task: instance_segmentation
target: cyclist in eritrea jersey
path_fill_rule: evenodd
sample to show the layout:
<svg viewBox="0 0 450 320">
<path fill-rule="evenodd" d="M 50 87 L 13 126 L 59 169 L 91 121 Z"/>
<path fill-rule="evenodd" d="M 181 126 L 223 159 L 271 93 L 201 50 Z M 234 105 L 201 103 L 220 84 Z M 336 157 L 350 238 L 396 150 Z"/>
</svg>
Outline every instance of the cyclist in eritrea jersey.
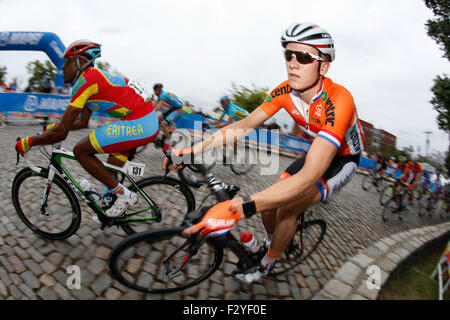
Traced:
<svg viewBox="0 0 450 320">
<path fill-rule="evenodd" d="M 24 138 L 15 146 L 22 155 L 33 145 L 42 145 L 51 144 L 64 140 L 67 136 L 70 130 L 87 128 L 92 112 L 101 111 L 120 120 L 96 129 L 74 147 L 73 151 L 76 158 L 86 171 L 108 187 L 118 197 L 113 206 L 104 213 L 108 216 L 113 217 L 122 215 L 129 204 L 134 204 L 138 200 L 136 195 L 118 182 L 117 177 L 112 175 L 105 168 L 103 164 L 95 155 L 102 153 L 109 153 L 108 163 L 118 166 L 123 166 L 127 160 L 129 151 L 152 141 L 156 136 L 159 129 L 157 117 L 149 94 L 140 84 L 121 75 L 110 73 L 94 68 L 95 59 L 101 56 L 101 49 L 99 44 L 88 40 L 79 40 L 68 46 L 64 54 L 63 74 L 65 83 L 71 83 L 73 87 L 70 101 L 60 123 L 48 130 L 42 135 Z"/>
<path fill-rule="evenodd" d="M 155 108 L 158 113 L 158 121 L 159 119 L 161 129 L 162 129 L 167 140 L 170 139 L 171 135 L 170 131 L 168 127 L 168 123 L 165 120 L 163 115 L 164 113 L 173 109 L 179 109 L 183 108 L 184 102 L 174 94 L 163 90 L 163 86 L 161 83 L 157 83 L 153 86 L 154 94 L 158 97 Z M 167 150 L 170 145 L 166 143 L 162 150 Z M 162 110 L 166 112 L 162 112 Z"/>
<path fill-rule="evenodd" d="M 226 95 L 220 98 L 220 103 L 223 110 L 219 119 L 208 123 L 209 125 L 213 125 L 216 128 L 221 128 L 226 126 L 232 123 L 232 122 L 239 121 L 246 117 L 250 113 L 244 109 L 232 103 L 229 97 Z M 223 121 L 226 116 L 228 118 L 223 122 Z"/>
<path fill-rule="evenodd" d="M 201 222 L 184 230 L 181 235 L 186 236 L 200 232 L 205 235 L 214 235 L 228 233 L 236 222 L 255 213 L 260 212 L 267 235 L 263 248 L 265 253 L 259 264 L 236 272 L 235 277 L 244 282 L 250 283 L 259 279 L 269 272 L 296 232 L 298 218 L 311 205 L 327 199 L 351 180 L 355 173 L 364 147 L 363 133 L 359 122 L 353 97 L 348 90 L 325 76 L 335 56 L 334 42 L 329 33 L 315 24 L 307 22 L 291 24 L 282 34 L 281 43 L 283 47 L 288 79 L 276 87 L 261 105 L 245 118 L 221 129 L 207 139 L 189 148 L 172 151 L 174 163 L 179 161 L 175 156 L 183 156 L 183 161 L 191 159 L 193 155 L 202 153 L 210 148 L 243 138 L 275 114 L 281 109 L 285 109 L 304 132 L 315 137 L 306 155 L 294 161 L 272 186 L 255 194 L 226 201 L 209 208 Z M 165 158 L 163 167 L 167 166 L 169 159 Z"/>
</svg>

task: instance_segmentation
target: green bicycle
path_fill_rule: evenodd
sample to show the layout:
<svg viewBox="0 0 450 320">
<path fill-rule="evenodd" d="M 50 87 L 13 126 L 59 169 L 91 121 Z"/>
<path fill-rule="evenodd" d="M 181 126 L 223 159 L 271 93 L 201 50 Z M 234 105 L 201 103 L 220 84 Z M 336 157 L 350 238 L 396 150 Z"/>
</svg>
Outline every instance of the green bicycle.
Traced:
<svg viewBox="0 0 450 320">
<path fill-rule="evenodd" d="M 119 226 L 129 235 L 147 230 L 150 222 L 160 222 L 163 214 L 169 211 L 174 214 L 168 216 L 170 226 L 177 222 L 172 220 L 180 216 L 180 223 L 187 212 L 195 211 L 195 198 L 188 185 L 181 181 L 167 176 L 169 170 L 162 176 L 146 177 L 136 181 L 130 175 L 143 177 L 145 164 L 129 162 L 123 168 L 104 163 L 107 170 L 117 175 L 122 184 L 126 179 L 129 183 L 128 188 L 138 195 L 138 200 L 137 204 L 129 208 L 123 216 L 112 218 L 106 216 L 104 212 L 114 204 L 116 196 L 111 194 L 101 195 L 97 192 L 83 189 L 78 182 L 63 165 L 63 159 L 76 160 L 73 153 L 58 146 L 53 146 L 51 154 L 42 146 L 40 150 L 49 161 L 49 165 L 45 167 L 37 167 L 26 157 L 30 155 L 25 154 L 24 159 L 28 167 L 24 168 L 15 176 L 12 186 L 12 200 L 17 213 L 26 226 L 39 236 L 52 240 L 59 240 L 68 238 L 76 232 L 80 225 L 81 219 L 81 209 L 77 196 L 96 213 L 102 229 L 111 226 Z M 17 163 L 20 159 L 18 154 Z"/>
</svg>

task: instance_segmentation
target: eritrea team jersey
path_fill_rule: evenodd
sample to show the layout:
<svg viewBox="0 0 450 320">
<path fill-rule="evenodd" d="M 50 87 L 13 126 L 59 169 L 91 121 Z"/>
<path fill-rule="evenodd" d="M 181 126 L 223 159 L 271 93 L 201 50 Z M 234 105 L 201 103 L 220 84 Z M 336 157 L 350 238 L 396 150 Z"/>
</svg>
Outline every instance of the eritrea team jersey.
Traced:
<svg viewBox="0 0 450 320">
<path fill-rule="evenodd" d="M 341 156 L 360 154 L 364 147 L 364 142 L 363 131 L 357 116 L 356 107 L 352 96 L 348 90 L 341 86 L 333 82 L 328 78 L 324 78 L 322 86 L 315 96 L 311 101 L 309 105 L 301 100 L 294 90 L 289 86 L 288 81 L 286 81 L 277 86 L 259 107 L 269 116 L 272 116 L 282 108 L 285 109 L 304 132 L 313 137 L 318 136 L 327 140 L 333 144 L 338 150 L 336 155 Z"/>
<path fill-rule="evenodd" d="M 139 110 L 143 117 L 154 110 L 153 106 L 150 101 L 151 96 L 140 84 L 121 75 L 107 72 L 102 70 L 89 67 L 85 72 L 80 75 L 72 90 L 72 96 L 69 105 L 79 108 L 87 107 L 92 111 L 100 111 L 108 113 L 110 116 L 121 119 Z"/>
<path fill-rule="evenodd" d="M 223 114 L 227 115 L 237 121 L 241 120 L 247 116 L 248 116 L 249 113 L 244 109 L 231 103 L 228 104 L 228 108 L 227 110 L 223 110 Z"/>
<path fill-rule="evenodd" d="M 175 94 L 164 91 L 163 91 L 158 98 L 158 101 L 163 101 L 168 104 L 172 107 L 175 108 L 179 108 L 183 107 L 183 101 L 175 95 Z"/>
<path fill-rule="evenodd" d="M 151 101 L 151 97 L 140 84 L 123 76 L 92 68 L 88 68 L 77 80 L 72 90 L 72 96 L 69 105 L 81 109 L 86 107 L 93 111 L 107 112 L 110 116 L 121 119 L 100 127 L 90 133 L 89 138 L 92 146 L 99 153 L 109 153 L 124 162 L 128 159 L 129 151 L 153 141 L 158 133 L 159 126 L 155 110 Z"/>
</svg>

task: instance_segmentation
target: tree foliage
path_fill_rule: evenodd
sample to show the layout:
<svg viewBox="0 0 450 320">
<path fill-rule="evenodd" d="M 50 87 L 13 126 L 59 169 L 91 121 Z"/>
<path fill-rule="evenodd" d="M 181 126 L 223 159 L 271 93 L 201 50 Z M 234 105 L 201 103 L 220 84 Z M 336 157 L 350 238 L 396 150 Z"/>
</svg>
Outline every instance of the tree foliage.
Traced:
<svg viewBox="0 0 450 320">
<path fill-rule="evenodd" d="M 5 66 L 0 66 L 0 83 L 3 78 L 4 81 L 4 78 L 7 73 L 7 67 Z"/>
<path fill-rule="evenodd" d="M 444 57 L 450 60 L 450 1 L 446 0 L 425 0 L 425 4 L 433 13 L 435 17 L 434 19 L 428 19 L 426 24 L 427 30 L 427 34 L 439 44 L 444 52 L 443 58 Z"/>
<path fill-rule="evenodd" d="M 97 61 L 99 62 L 96 62 L 96 67 L 100 69 L 105 71 L 110 72 L 112 68 L 109 62 L 105 61 L 106 62 L 101 61 Z"/>
<path fill-rule="evenodd" d="M 230 90 L 232 98 L 233 103 L 243 108 L 249 112 L 251 112 L 257 108 L 264 100 L 267 96 L 270 88 L 259 88 L 252 84 L 252 88 L 248 88 L 242 85 L 238 85 L 232 82 L 232 89 Z"/>
<path fill-rule="evenodd" d="M 433 96 L 432 100 L 430 101 L 434 108 L 438 113 L 437 122 L 440 129 L 446 132 L 450 133 L 450 78 L 445 74 L 442 76 L 437 76 L 434 80 L 434 84 L 432 88 Z"/>
<path fill-rule="evenodd" d="M 450 1 L 446 0 L 424 0 L 425 4 L 434 14 L 434 19 L 428 19 L 426 23 L 427 34 L 440 45 L 440 47 L 444 52 L 443 57 L 450 61 Z M 449 121 L 450 105 L 450 80 L 446 74 L 442 77 L 438 75 L 435 79 L 432 89 L 434 96 L 431 102 L 434 108 L 438 113 L 437 122 L 440 129 L 447 132 L 450 138 L 450 125 Z M 450 171 L 450 149 L 446 158 L 446 167 L 449 173 Z"/>
<path fill-rule="evenodd" d="M 31 75 L 28 80 L 28 84 L 27 91 L 31 91 L 50 92 L 50 82 L 55 78 L 56 72 L 56 68 L 51 61 L 47 60 L 43 62 L 37 60 L 29 62 L 26 66 L 27 72 Z"/>
</svg>

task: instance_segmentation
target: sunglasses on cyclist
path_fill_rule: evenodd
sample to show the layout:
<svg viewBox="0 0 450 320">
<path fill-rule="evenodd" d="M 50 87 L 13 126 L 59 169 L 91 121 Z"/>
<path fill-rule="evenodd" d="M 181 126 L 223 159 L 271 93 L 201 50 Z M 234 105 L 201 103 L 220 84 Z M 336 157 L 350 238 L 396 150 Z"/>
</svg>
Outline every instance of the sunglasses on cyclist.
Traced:
<svg viewBox="0 0 450 320">
<path fill-rule="evenodd" d="M 285 58 L 288 62 L 291 61 L 294 56 L 295 56 L 296 60 L 301 64 L 309 64 L 313 62 L 315 60 L 321 61 L 325 61 L 326 60 L 316 55 L 309 53 L 305 51 L 301 51 L 285 50 L 284 52 Z"/>
</svg>

